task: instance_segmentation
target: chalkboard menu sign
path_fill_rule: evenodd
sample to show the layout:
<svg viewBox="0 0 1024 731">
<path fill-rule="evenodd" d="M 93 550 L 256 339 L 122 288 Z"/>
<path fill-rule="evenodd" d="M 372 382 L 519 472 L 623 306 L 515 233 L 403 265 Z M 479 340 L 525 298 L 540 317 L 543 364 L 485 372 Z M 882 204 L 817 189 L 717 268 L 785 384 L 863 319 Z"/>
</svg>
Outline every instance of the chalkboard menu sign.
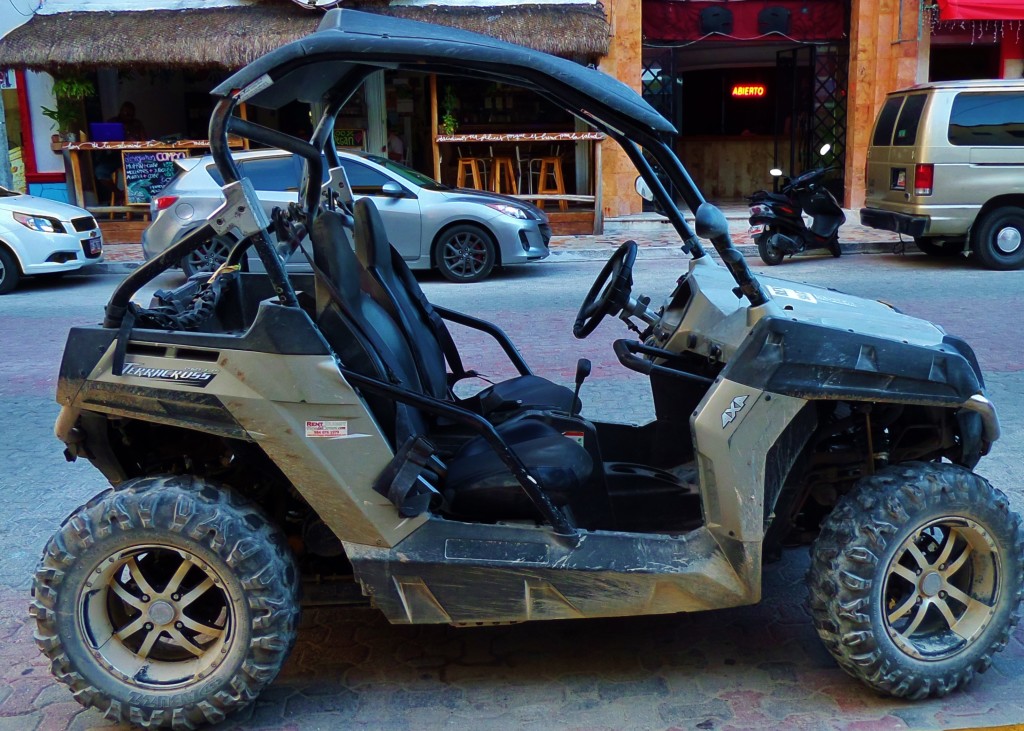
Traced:
<svg viewBox="0 0 1024 731">
<path fill-rule="evenodd" d="M 146 204 L 176 176 L 174 160 L 187 157 L 189 152 L 182 150 L 152 150 L 146 151 L 122 152 L 124 175 L 125 199 L 128 204 Z"/>
</svg>

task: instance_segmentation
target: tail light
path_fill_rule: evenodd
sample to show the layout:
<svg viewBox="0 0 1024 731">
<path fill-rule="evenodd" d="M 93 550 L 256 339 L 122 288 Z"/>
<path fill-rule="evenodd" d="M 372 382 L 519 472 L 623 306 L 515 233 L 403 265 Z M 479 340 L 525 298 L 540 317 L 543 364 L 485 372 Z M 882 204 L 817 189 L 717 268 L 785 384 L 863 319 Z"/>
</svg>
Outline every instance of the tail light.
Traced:
<svg viewBox="0 0 1024 731">
<path fill-rule="evenodd" d="M 934 164 L 917 164 L 915 168 L 914 187 L 914 194 L 917 196 L 929 196 L 933 194 Z"/>
<path fill-rule="evenodd" d="M 180 198 L 177 196 L 161 196 L 156 198 L 156 210 L 159 211 L 165 210 L 175 203 Z"/>
</svg>

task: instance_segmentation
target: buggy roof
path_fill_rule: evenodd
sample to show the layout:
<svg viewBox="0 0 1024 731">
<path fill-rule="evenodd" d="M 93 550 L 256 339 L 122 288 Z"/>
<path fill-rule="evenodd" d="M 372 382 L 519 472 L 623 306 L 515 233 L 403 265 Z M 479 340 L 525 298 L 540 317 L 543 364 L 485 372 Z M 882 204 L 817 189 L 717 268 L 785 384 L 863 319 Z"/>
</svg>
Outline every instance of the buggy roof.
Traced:
<svg viewBox="0 0 1024 731">
<path fill-rule="evenodd" d="M 315 103 L 336 89 L 351 93 L 368 72 L 378 69 L 394 69 L 472 77 L 513 84 L 536 91 L 583 118 L 605 122 L 598 127 L 641 129 L 648 133 L 675 133 L 674 127 L 629 86 L 591 67 L 464 30 L 345 9 L 329 10 L 315 33 L 271 52 L 237 72 L 214 89 L 213 94 L 225 97 L 239 96 L 250 104 L 275 109 L 293 101 Z"/>
</svg>

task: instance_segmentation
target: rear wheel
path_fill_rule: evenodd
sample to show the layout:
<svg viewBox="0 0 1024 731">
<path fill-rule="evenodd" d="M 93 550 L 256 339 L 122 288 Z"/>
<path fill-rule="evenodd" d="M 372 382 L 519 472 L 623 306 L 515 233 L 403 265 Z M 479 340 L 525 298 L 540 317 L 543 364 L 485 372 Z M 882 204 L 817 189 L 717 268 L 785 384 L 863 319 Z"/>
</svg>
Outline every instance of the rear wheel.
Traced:
<svg viewBox="0 0 1024 731">
<path fill-rule="evenodd" d="M 180 265 L 187 278 L 199 273 L 212 273 L 225 263 L 235 242 L 230 238 L 222 236 L 215 236 L 181 259 Z"/>
<path fill-rule="evenodd" d="M 972 238 L 972 248 L 986 267 L 998 270 L 1009 270 L 1020 269 L 1024 264 L 1024 208 L 1016 206 L 1005 206 L 990 211 L 976 225 Z"/>
<path fill-rule="evenodd" d="M 774 232 L 769 228 L 757 237 L 756 242 L 760 257 L 766 265 L 773 266 L 780 264 L 784 257 L 784 253 L 771 244 L 770 240 Z"/>
<path fill-rule="evenodd" d="M 6 294 L 14 290 L 21 278 L 21 273 L 17 262 L 12 253 L 2 246 L 0 246 L 0 295 Z"/>
<path fill-rule="evenodd" d="M 443 276 L 451 282 L 470 283 L 482 280 L 491 272 L 497 262 L 497 248 L 489 233 L 478 226 L 471 224 L 460 224 L 444 232 L 439 239 L 435 248 L 435 264 Z"/>
<path fill-rule="evenodd" d="M 31 613 L 37 622 L 36 640 L 57 679 L 69 686 L 78 702 L 98 709 L 115 722 L 180 729 L 217 722 L 251 702 L 277 674 L 294 640 L 298 614 L 296 570 L 282 534 L 256 509 L 228 489 L 186 476 L 140 478 L 101 494 L 69 516 L 48 543 L 33 582 Z"/>
<path fill-rule="evenodd" d="M 862 479 L 825 520 L 812 550 L 812 565 L 808 574 L 811 610 L 818 633 L 844 671 L 885 694 L 914 698 L 944 694 L 971 681 L 975 674 L 988 669 L 994 653 L 1002 650 L 1019 619 L 1024 551 L 1020 518 L 1009 510 L 1007 498 L 979 476 L 953 464 L 907 463 Z"/>
</svg>

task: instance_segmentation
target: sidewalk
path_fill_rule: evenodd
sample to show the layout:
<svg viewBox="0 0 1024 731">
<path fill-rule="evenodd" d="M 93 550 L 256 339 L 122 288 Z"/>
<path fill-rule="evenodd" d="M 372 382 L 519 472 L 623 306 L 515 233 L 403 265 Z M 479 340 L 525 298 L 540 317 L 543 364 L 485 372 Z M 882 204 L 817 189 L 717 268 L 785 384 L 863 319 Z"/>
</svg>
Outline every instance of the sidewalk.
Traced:
<svg viewBox="0 0 1024 731">
<path fill-rule="evenodd" d="M 592 235 L 554 236 L 549 245 L 552 255 L 547 261 L 559 261 L 595 258 L 604 259 L 623 242 L 632 239 L 638 243 L 645 255 L 657 255 L 659 250 L 670 256 L 677 250 L 682 241 L 665 217 L 654 213 L 643 213 L 605 220 L 605 234 Z M 897 234 L 860 226 L 858 211 L 845 209 L 847 221 L 840 229 L 839 238 L 844 254 L 891 252 L 900 239 Z M 140 243 L 107 243 L 104 248 L 104 262 L 90 269 L 96 272 L 127 272 L 139 266 L 144 260 Z M 745 203 L 733 202 L 720 205 L 727 218 L 733 242 L 745 257 L 757 259 L 757 251 L 748 232 L 748 209 Z M 687 216 L 688 224 L 693 225 L 693 216 Z"/>
</svg>

